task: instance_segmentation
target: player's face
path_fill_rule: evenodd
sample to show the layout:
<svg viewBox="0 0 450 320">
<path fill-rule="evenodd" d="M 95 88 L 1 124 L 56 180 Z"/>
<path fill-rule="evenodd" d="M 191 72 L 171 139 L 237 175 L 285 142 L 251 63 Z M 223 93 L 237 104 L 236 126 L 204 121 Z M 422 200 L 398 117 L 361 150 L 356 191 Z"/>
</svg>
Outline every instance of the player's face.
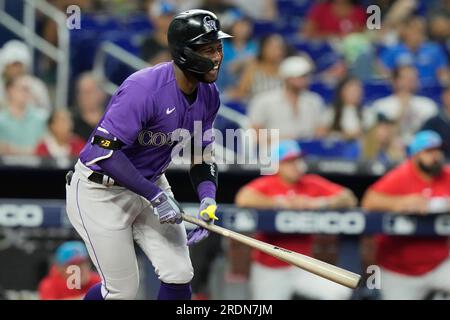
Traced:
<svg viewBox="0 0 450 320">
<path fill-rule="evenodd" d="M 223 51 L 222 40 L 215 41 L 216 42 L 199 47 L 195 52 L 200 55 L 213 61 L 215 67 L 207 73 L 203 75 L 203 82 L 211 83 L 217 80 L 218 75 L 220 68 L 221 63 L 223 59 Z"/>
</svg>

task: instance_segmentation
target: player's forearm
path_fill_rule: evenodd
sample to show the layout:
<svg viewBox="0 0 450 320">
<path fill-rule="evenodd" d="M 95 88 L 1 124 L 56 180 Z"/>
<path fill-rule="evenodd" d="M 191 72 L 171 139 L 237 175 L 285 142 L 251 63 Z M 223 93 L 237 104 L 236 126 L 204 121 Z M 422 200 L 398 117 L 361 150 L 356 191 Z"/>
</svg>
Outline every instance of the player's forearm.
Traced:
<svg viewBox="0 0 450 320">
<path fill-rule="evenodd" d="M 218 165 L 214 162 L 208 163 L 201 161 L 203 162 L 197 163 L 192 165 L 189 172 L 190 179 L 193 186 L 197 193 L 200 200 L 201 201 L 206 198 L 210 198 L 215 199 L 218 182 Z"/>
<path fill-rule="evenodd" d="M 117 150 L 113 152 L 112 157 L 96 162 L 107 174 L 124 187 L 140 195 L 149 200 L 153 199 L 157 194 L 161 192 L 161 189 L 152 182 L 146 179 L 134 166 L 131 162 L 121 150 Z"/>
</svg>

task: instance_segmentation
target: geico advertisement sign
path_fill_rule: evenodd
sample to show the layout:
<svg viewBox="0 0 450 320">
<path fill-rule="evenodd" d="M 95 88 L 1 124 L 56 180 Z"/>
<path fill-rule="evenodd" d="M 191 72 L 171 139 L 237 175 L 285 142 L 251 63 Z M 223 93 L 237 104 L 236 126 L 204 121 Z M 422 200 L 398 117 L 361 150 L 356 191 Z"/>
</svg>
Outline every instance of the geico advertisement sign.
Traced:
<svg viewBox="0 0 450 320">
<path fill-rule="evenodd" d="M 42 207 L 35 205 L 21 205 L 5 204 L 0 206 L 0 226 L 7 227 L 37 227 L 42 225 L 44 219 L 44 215 Z"/>
<path fill-rule="evenodd" d="M 363 232 L 365 228 L 365 216 L 360 212 L 348 212 L 344 213 L 334 212 L 304 212 L 300 213 L 292 211 L 280 211 L 275 218 L 275 227 L 278 232 L 291 233 L 325 233 L 336 234 L 340 233 L 345 234 L 359 234 Z"/>
</svg>

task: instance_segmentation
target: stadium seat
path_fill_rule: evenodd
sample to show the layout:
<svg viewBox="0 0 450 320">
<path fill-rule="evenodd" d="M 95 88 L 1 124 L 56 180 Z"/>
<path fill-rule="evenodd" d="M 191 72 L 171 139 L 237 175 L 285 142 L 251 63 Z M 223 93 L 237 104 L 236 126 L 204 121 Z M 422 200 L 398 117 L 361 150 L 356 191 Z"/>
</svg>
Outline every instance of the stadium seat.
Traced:
<svg viewBox="0 0 450 320">
<path fill-rule="evenodd" d="M 287 39 L 294 36 L 296 34 L 297 34 L 299 29 L 302 24 L 302 20 L 297 17 L 292 16 L 288 16 L 285 20 L 281 22 L 276 24 L 277 32 L 281 34 Z"/>
<path fill-rule="evenodd" d="M 391 94 L 392 94 L 392 89 L 391 85 L 388 81 L 384 80 L 374 80 L 376 81 L 366 82 L 364 84 L 364 104 L 366 105 L 371 104 L 374 100 L 385 97 Z"/>
<path fill-rule="evenodd" d="M 104 15 L 97 15 L 83 14 L 81 21 L 81 28 L 84 30 L 82 31 L 91 30 L 95 31 L 99 33 L 114 30 L 121 30 L 121 25 L 120 21 L 116 18 L 112 16 Z"/>
<path fill-rule="evenodd" d="M 334 50 L 328 42 L 324 41 L 313 41 L 302 39 L 298 37 L 294 37 L 296 38 L 291 38 L 290 43 L 296 50 L 307 53 L 311 57 L 314 59 L 315 64 L 316 72 L 321 72 L 332 66 L 334 64 L 341 58 L 339 54 Z"/>
<path fill-rule="evenodd" d="M 84 71 L 91 70 L 93 66 L 94 55 L 100 43 L 97 32 L 92 30 L 88 31 L 79 32 L 79 30 L 71 30 L 70 35 L 71 47 L 70 54 L 71 72 L 74 77 L 80 73 Z"/>
<path fill-rule="evenodd" d="M 307 157 L 323 158 L 332 159 L 359 160 L 360 152 L 360 145 L 358 141 L 347 141 L 336 139 L 309 139 L 307 140 L 299 140 L 298 142 L 302 150 Z"/>
</svg>

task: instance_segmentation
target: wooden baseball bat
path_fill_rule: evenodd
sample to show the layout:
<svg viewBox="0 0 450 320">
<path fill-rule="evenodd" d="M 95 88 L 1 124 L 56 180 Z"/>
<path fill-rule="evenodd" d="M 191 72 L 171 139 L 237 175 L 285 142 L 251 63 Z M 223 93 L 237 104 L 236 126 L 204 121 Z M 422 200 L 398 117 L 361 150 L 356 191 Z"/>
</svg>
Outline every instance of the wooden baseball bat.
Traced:
<svg viewBox="0 0 450 320">
<path fill-rule="evenodd" d="M 357 287 L 360 281 L 361 276 L 357 274 L 327 263 L 302 254 L 298 253 L 260 241 L 216 225 L 206 223 L 206 222 L 184 213 L 182 216 L 185 221 L 189 222 L 221 235 L 232 239 L 256 249 L 283 261 L 296 266 L 302 269 L 352 289 Z"/>
</svg>

